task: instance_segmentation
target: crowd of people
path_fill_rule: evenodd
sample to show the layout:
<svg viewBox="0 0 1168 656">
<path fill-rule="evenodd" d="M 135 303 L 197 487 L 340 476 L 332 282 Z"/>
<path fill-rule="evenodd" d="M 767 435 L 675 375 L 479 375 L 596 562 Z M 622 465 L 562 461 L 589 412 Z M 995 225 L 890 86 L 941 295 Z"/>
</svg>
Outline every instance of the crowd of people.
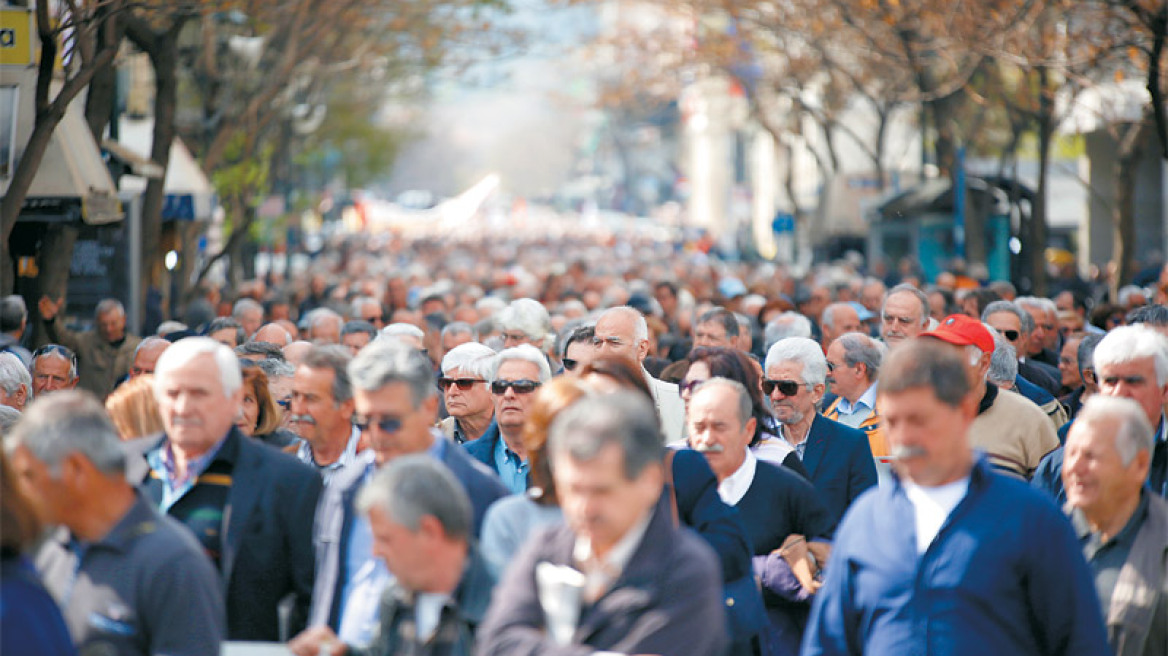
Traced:
<svg viewBox="0 0 1168 656">
<path fill-rule="evenodd" d="M 1012 285 L 948 272 L 927 285 L 907 265 L 890 272 L 839 261 L 796 277 L 781 266 L 733 264 L 648 241 L 502 241 L 491 245 L 392 240 L 340 241 L 294 280 L 271 275 L 228 291 L 209 287 L 174 320 L 155 321 L 142 339 L 128 332 L 123 306 L 113 298 L 98 304 L 91 330 L 70 330 L 61 299 L 40 298 L 33 314 L 18 295 L 0 300 L 0 409 L 3 567 L 0 648 L 5 654 L 217 654 L 225 641 L 282 642 L 294 654 L 651 654 L 684 656 L 834 654 L 1168 655 L 1168 265 L 1146 287 L 1125 287 L 1115 297 L 1062 278 L 1050 298 L 1018 295 Z"/>
</svg>

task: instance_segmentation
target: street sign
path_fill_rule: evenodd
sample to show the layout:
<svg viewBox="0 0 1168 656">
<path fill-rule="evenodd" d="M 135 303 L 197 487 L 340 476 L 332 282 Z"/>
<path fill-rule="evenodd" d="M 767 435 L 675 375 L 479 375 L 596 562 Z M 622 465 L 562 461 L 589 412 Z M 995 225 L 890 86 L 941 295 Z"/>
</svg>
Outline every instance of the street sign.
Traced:
<svg viewBox="0 0 1168 656">
<path fill-rule="evenodd" d="M 776 234 L 791 233 L 795 233 L 795 220 L 793 214 L 786 212 L 778 212 L 772 223 L 772 229 Z"/>
<path fill-rule="evenodd" d="M 0 10 L 0 67 L 28 67 L 34 62 L 33 33 L 32 13 L 30 9 L 24 8 L 6 8 Z"/>
</svg>

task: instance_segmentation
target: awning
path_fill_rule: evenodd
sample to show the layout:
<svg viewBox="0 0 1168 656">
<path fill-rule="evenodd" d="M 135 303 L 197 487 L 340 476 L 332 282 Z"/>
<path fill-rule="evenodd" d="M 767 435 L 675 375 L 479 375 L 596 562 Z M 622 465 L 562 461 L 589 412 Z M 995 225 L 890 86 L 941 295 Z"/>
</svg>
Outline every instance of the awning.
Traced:
<svg viewBox="0 0 1168 656">
<path fill-rule="evenodd" d="M 210 220 L 216 204 L 215 192 L 200 167 L 183 142 L 177 136 L 172 143 L 164 184 L 165 197 L 162 215 L 163 220 Z M 119 124 L 119 139 L 116 143 L 125 151 L 148 162 L 153 136 L 153 119 L 122 118 Z M 122 190 L 139 193 L 145 190 L 147 180 L 139 175 L 122 176 L 120 183 Z"/>
<path fill-rule="evenodd" d="M 105 224 L 121 220 L 123 212 L 111 177 L 96 143 L 83 117 L 83 102 L 77 101 L 70 104 L 63 118 L 55 130 L 25 199 L 21 212 L 21 219 L 45 221 L 70 221 L 78 218 L 91 225 Z M 32 130 L 31 87 L 22 96 L 20 122 L 29 116 L 25 130 L 18 131 L 18 138 L 26 142 Z"/>
</svg>

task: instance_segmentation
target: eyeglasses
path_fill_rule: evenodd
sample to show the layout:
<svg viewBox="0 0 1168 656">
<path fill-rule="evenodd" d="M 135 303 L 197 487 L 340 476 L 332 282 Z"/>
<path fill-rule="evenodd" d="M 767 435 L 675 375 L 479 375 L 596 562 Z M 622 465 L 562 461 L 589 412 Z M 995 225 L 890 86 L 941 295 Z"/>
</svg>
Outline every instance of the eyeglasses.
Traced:
<svg viewBox="0 0 1168 656">
<path fill-rule="evenodd" d="M 1000 332 L 1008 341 L 1012 342 L 1017 340 L 1020 336 L 1020 332 L 1016 330 L 1004 330 Z"/>
<path fill-rule="evenodd" d="M 41 356 L 50 353 L 59 355 L 70 361 L 75 368 L 77 364 L 77 356 L 72 350 L 64 346 L 56 344 L 47 344 L 35 350 L 32 354 L 32 362 Z"/>
<path fill-rule="evenodd" d="M 704 380 L 688 380 L 681 382 L 678 386 L 679 394 L 684 397 L 687 393 L 691 393 L 700 385 L 706 381 Z"/>
<path fill-rule="evenodd" d="M 359 431 L 364 432 L 374 425 L 382 432 L 387 433 L 395 433 L 401 429 L 403 423 L 401 419 L 396 417 L 382 417 L 376 418 L 360 415 L 354 415 L 352 421 L 353 424 Z"/>
<path fill-rule="evenodd" d="M 276 404 L 285 410 L 289 410 L 291 403 L 291 399 L 281 399 L 276 401 Z"/>
<path fill-rule="evenodd" d="M 776 389 L 785 396 L 793 396 L 798 394 L 800 388 L 805 386 L 810 387 L 809 384 L 791 380 L 775 380 L 764 378 L 761 382 L 761 386 L 765 394 L 771 395 Z"/>
<path fill-rule="evenodd" d="M 529 394 L 535 391 L 542 383 L 535 381 L 526 379 L 514 380 L 515 381 L 499 379 L 491 382 L 491 390 L 494 395 L 502 395 L 506 393 L 508 388 L 513 389 L 516 394 Z"/>
<path fill-rule="evenodd" d="M 438 380 L 438 385 L 442 391 L 447 391 L 453 384 L 460 390 L 465 391 L 470 390 L 474 384 L 481 382 L 486 382 L 482 379 L 468 378 L 451 378 L 443 377 Z"/>
<path fill-rule="evenodd" d="M 883 322 L 888 323 L 898 323 L 903 326 L 908 326 L 914 323 L 920 323 L 920 320 L 913 317 L 897 316 L 887 314 L 883 314 L 882 317 Z"/>
<path fill-rule="evenodd" d="M 573 371 L 578 366 L 579 362 L 578 360 L 566 358 L 562 358 L 561 362 L 563 366 L 566 371 Z"/>
<path fill-rule="evenodd" d="M 829 373 L 833 373 L 836 367 L 836 365 L 830 361 L 826 361 L 826 366 L 828 374 Z"/>
</svg>

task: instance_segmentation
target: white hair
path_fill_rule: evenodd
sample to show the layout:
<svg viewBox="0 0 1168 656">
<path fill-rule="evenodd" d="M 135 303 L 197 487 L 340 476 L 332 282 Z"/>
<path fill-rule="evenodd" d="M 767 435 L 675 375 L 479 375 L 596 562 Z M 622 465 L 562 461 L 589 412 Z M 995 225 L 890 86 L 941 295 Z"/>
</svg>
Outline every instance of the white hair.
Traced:
<svg viewBox="0 0 1168 656">
<path fill-rule="evenodd" d="M 476 301 L 475 305 L 475 309 L 485 316 L 493 315 L 503 310 L 507 305 L 503 299 L 495 296 L 486 296 Z"/>
<path fill-rule="evenodd" d="M 505 362 L 511 360 L 521 360 L 536 364 L 539 368 L 539 382 L 546 382 L 551 379 L 550 366 L 545 356 L 536 348 L 526 343 L 521 345 L 503 350 L 494 357 L 488 378 L 490 382 L 496 380 L 499 367 Z"/>
<path fill-rule="evenodd" d="M 617 306 L 604 311 L 600 316 L 598 321 L 611 314 L 623 314 L 629 317 L 633 321 L 634 333 L 634 339 L 639 341 L 648 339 L 648 329 L 647 322 L 643 314 L 636 309 L 630 306 Z"/>
<path fill-rule="evenodd" d="M 1134 285 L 1128 285 L 1119 289 L 1118 294 L 1118 303 L 1123 306 L 1127 306 L 1130 302 L 1133 296 L 1138 294 L 1146 299 L 1149 296 L 1147 292 L 1144 288 Z"/>
<path fill-rule="evenodd" d="M 187 364 L 197 357 L 211 354 L 217 367 L 224 396 L 229 397 L 242 386 L 242 377 L 239 362 L 232 349 L 208 337 L 189 337 L 177 341 L 166 349 L 159 358 L 155 366 L 154 381 L 155 396 L 158 397 L 163 393 L 160 387 L 163 376 L 171 371 Z"/>
<path fill-rule="evenodd" d="M 447 352 L 443 358 L 441 364 L 442 375 L 446 375 L 455 370 L 460 370 L 470 375 L 478 376 L 487 379 L 493 366 L 492 360 L 496 354 L 494 350 L 480 343 L 474 342 L 468 342 L 455 347 Z"/>
<path fill-rule="evenodd" d="M 1058 310 L 1054 301 L 1050 299 L 1032 296 L 1019 296 L 1014 301 L 1015 304 L 1024 309 L 1031 308 L 1041 311 L 1048 314 L 1057 315 Z"/>
<path fill-rule="evenodd" d="M 812 328 L 809 318 L 797 312 L 788 311 L 782 313 L 770 321 L 766 326 L 764 332 L 764 339 L 765 347 L 768 351 L 772 345 L 785 338 L 792 337 L 810 338 L 812 334 Z"/>
<path fill-rule="evenodd" d="M 1093 363 L 1097 373 L 1103 366 L 1127 363 L 1146 358 L 1152 358 L 1155 368 L 1157 385 L 1163 387 L 1168 380 L 1168 339 L 1155 330 L 1142 325 L 1118 327 L 1107 333 L 1095 348 Z"/>
<path fill-rule="evenodd" d="M 401 322 L 386 325 L 379 333 L 379 337 L 394 337 L 405 336 L 414 337 L 418 339 L 424 339 L 425 335 L 421 329 L 412 324 Z"/>
<path fill-rule="evenodd" d="M 522 298 L 514 301 L 501 311 L 496 318 L 496 324 L 503 330 L 519 330 L 532 339 L 543 342 L 551 332 L 551 325 L 550 316 L 546 308 L 539 302 L 529 298 Z"/>
<path fill-rule="evenodd" d="M 25 387 L 26 393 L 31 394 L 32 388 L 32 379 L 29 371 L 18 356 L 10 352 L 0 352 L 0 387 L 9 395 L 17 393 L 21 386 Z"/>
<path fill-rule="evenodd" d="M 251 311 L 259 311 L 262 316 L 263 310 L 263 306 L 253 299 L 245 297 L 237 300 L 233 306 L 232 315 L 236 320 L 241 319 L 246 312 Z"/>
<path fill-rule="evenodd" d="M 1100 394 L 1093 394 L 1084 403 L 1076 417 L 1075 425 L 1088 424 L 1101 420 L 1112 419 L 1118 420 L 1120 424 L 1115 435 L 1115 447 L 1126 467 L 1140 451 L 1151 451 L 1154 446 L 1154 435 L 1153 428 L 1141 406 L 1135 401 L 1129 398 L 1108 396 Z"/>
<path fill-rule="evenodd" d="M 778 341 L 768 349 L 764 368 L 769 369 L 784 362 L 795 362 L 803 365 L 802 375 L 804 383 L 812 385 L 824 384 L 826 380 L 826 358 L 820 345 L 809 338 L 795 337 L 790 337 Z"/>
<path fill-rule="evenodd" d="M 999 332 L 990 328 L 991 333 L 994 339 L 994 348 L 986 378 L 995 383 L 1001 383 L 1009 387 L 1013 386 L 1018 374 L 1018 361 L 1015 349 Z"/>
</svg>

